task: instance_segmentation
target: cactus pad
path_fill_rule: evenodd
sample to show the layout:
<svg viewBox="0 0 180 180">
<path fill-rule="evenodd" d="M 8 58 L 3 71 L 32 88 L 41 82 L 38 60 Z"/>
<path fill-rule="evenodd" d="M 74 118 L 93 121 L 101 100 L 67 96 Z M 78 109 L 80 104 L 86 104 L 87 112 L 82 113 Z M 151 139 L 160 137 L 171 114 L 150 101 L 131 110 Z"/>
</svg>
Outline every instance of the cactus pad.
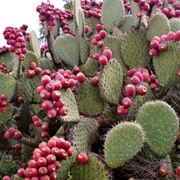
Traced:
<svg viewBox="0 0 180 180">
<path fill-rule="evenodd" d="M 6 66 L 10 71 L 14 71 L 15 75 L 16 74 L 18 67 L 19 61 L 14 53 L 6 52 L 7 53 L 0 54 L 0 63 L 4 63 Z"/>
<path fill-rule="evenodd" d="M 31 62 L 35 62 L 38 66 L 38 59 L 36 55 L 36 54 L 31 51 L 28 51 L 25 56 L 24 60 L 22 62 L 23 69 L 26 71 L 29 70 L 29 66 Z"/>
<path fill-rule="evenodd" d="M 67 108 L 68 112 L 68 114 L 67 115 L 62 117 L 62 119 L 66 122 L 78 122 L 80 117 L 79 116 L 78 108 L 77 105 L 76 100 L 74 95 L 70 89 L 66 89 L 68 90 L 61 91 L 62 99 L 64 103 L 66 108 Z"/>
<path fill-rule="evenodd" d="M 39 76 L 32 78 L 28 78 L 24 76 L 22 76 L 19 81 L 18 84 L 18 94 L 24 97 L 25 102 L 41 102 L 40 96 L 37 94 L 36 89 L 41 84 L 40 82 L 40 78 Z"/>
<path fill-rule="evenodd" d="M 132 159 L 141 149 L 143 145 L 144 141 L 144 133 L 140 125 L 134 123 L 126 122 L 118 125 L 117 125 L 108 132 L 105 142 L 104 152 L 105 154 L 105 160 L 109 167 L 114 168 L 116 168 L 123 165 L 126 161 Z"/>
<path fill-rule="evenodd" d="M 70 35 L 65 35 L 57 37 L 55 41 L 54 42 L 55 54 L 56 52 L 57 57 L 61 59 L 64 63 L 71 66 L 78 65 L 79 65 L 80 51 L 80 46 L 78 40 L 74 37 Z"/>
<path fill-rule="evenodd" d="M 39 63 L 39 67 L 42 67 L 40 68 L 44 70 L 47 69 L 52 70 L 53 69 L 53 65 L 52 61 L 47 58 L 42 58 L 38 61 Z"/>
<path fill-rule="evenodd" d="M 99 83 L 100 91 L 101 94 L 104 99 L 108 102 L 114 104 L 118 104 L 120 94 L 121 94 L 122 85 L 123 81 L 123 74 L 121 65 L 120 65 L 116 59 L 111 59 L 108 63 L 103 69 L 100 79 Z"/>
<path fill-rule="evenodd" d="M 170 26 L 169 22 L 167 18 L 164 14 L 159 13 L 154 15 L 153 15 L 150 21 L 149 26 L 147 33 L 147 38 L 150 42 L 151 40 L 154 36 L 159 36 L 165 34 L 167 34 L 170 30 Z"/>
<path fill-rule="evenodd" d="M 173 146 L 176 139 L 176 134 L 178 130 L 179 125 L 177 117 L 175 111 L 166 103 L 162 101 L 156 101 L 154 102 L 146 102 L 140 109 L 137 116 L 136 122 L 140 124 L 145 132 L 145 141 L 151 150 L 155 153 L 160 156 L 164 156 L 171 151 L 171 149 Z"/>
<path fill-rule="evenodd" d="M 107 31 L 112 32 L 113 28 L 113 26 L 118 26 L 122 23 L 125 12 L 125 11 L 122 0 L 104 0 L 104 2 L 102 8 L 102 12 L 101 21 L 104 25 Z"/>
<path fill-rule="evenodd" d="M 85 64 L 81 66 L 81 70 L 86 76 L 91 77 L 95 75 L 96 75 L 96 74 L 98 70 L 98 63 L 94 60 L 92 58 L 88 58 Z"/>
<path fill-rule="evenodd" d="M 90 153 L 89 155 L 88 153 L 89 161 L 88 163 L 84 165 L 80 165 L 76 163 L 74 163 L 71 167 L 70 171 L 70 175 L 72 179 L 73 180 L 99 180 L 99 179 L 103 180 L 107 180 L 111 179 L 111 176 L 106 165 L 103 162 L 99 156 L 92 153 Z"/>
<path fill-rule="evenodd" d="M 122 32 L 126 32 L 127 31 L 134 25 L 135 25 L 135 20 L 133 16 L 131 15 L 128 15 L 124 16 L 124 19 L 120 28 Z"/>
<path fill-rule="evenodd" d="M 85 63 L 87 61 L 89 54 L 89 46 L 88 41 L 85 40 L 87 39 L 81 38 L 80 41 L 80 58 L 82 63 Z"/>
<path fill-rule="evenodd" d="M 98 88 L 92 85 L 91 84 L 88 80 L 78 87 L 80 88 L 77 89 L 76 98 L 77 102 L 79 111 L 81 113 L 84 115 L 88 115 L 90 116 L 99 114 L 103 109 L 103 104 L 104 106 L 103 100 L 100 95 L 99 90 Z"/>
<path fill-rule="evenodd" d="M 12 101 L 11 100 L 13 97 L 15 92 L 16 86 L 16 81 L 13 76 L 6 74 L 0 73 L 0 94 L 2 94 L 6 95 L 8 101 Z"/>
<path fill-rule="evenodd" d="M 171 31 L 175 32 L 180 31 L 180 19 L 178 18 L 172 18 L 169 20 Z"/>
<path fill-rule="evenodd" d="M 84 19 L 84 14 L 82 9 L 79 9 L 78 11 L 78 15 L 79 21 L 78 19 L 79 24 L 79 28 L 78 26 L 80 36 L 83 36 L 84 32 L 84 28 L 85 24 Z"/>
<path fill-rule="evenodd" d="M 17 164 L 18 163 L 14 161 L 11 155 L 9 155 L 1 154 L 0 157 L 0 174 L 3 175 L 11 175 L 17 171 L 19 167 Z"/>
<path fill-rule="evenodd" d="M 130 69 L 136 67 L 144 66 L 146 67 L 150 60 L 149 51 L 149 43 L 146 39 L 146 30 L 147 29 L 143 28 L 136 30 L 135 28 L 131 28 L 127 33 L 122 40 L 122 44 L 121 51 L 124 62 Z"/>
<path fill-rule="evenodd" d="M 33 51 L 36 55 L 38 57 L 40 57 L 40 44 L 37 36 L 35 32 L 36 31 L 31 31 L 30 34 L 30 45 Z"/>
<path fill-rule="evenodd" d="M 126 73 L 127 69 L 125 66 L 121 56 L 122 56 L 121 53 L 121 44 L 119 39 L 114 36 L 108 36 L 104 41 L 104 46 L 110 48 L 112 51 L 112 57 L 118 61 L 121 65 L 123 70 L 123 73 Z"/>
<path fill-rule="evenodd" d="M 73 146 L 73 153 L 74 151 L 78 152 L 82 152 L 91 151 L 92 142 L 93 143 L 95 142 L 98 129 L 98 124 L 96 120 L 97 119 L 89 118 L 85 118 L 76 125 L 73 128 L 71 134 L 72 132 L 72 138 L 71 142 Z"/>
<path fill-rule="evenodd" d="M 167 50 L 164 52 L 159 53 L 159 55 L 153 59 L 154 67 L 159 81 L 162 86 L 170 86 L 176 83 L 178 83 L 179 85 L 180 79 L 178 76 L 177 78 L 177 72 L 179 68 L 178 64 L 179 64 L 180 57 L 180 53 L 178 49 L 179 48 L 179 44 L 177 43 L 170 43 L 172 44 L 168 44 L 168 50 Z"/>
<path fill-rule="evenodd" d="M 10 104 L 8 104 L 7 107 L 7 109 L 4 113 L 0 112 L 0 124 L 5 124 L 9 122 L 12 118 L 14 111 L 14 107 Z"/>
</svg>

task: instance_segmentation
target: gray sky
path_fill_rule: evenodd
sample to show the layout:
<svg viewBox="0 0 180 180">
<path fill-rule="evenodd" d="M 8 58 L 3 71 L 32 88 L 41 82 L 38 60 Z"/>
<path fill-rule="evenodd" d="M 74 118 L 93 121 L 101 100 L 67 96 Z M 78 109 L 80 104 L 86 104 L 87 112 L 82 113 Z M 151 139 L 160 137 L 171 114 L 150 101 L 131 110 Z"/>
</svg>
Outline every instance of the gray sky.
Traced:
<svg viewBox="0 0 180 180">
<path fill-rule="evenodd" d="M 36 7 L 42 2 L 48 2 L 45 0 L 1 0 L 0 9 L 0 47 L 6 44 L 2 34 L 6 26 L 20 27 L 22 24 L 26 24 L 29 26 L 29 30 L 33 30 L 38 31 L 38 26 L 39 28 L 38 21 L 38 14 L 36 11 Z M 64 2 L 61 0 L 51 0 L 51 3 L 55 5 L 56 7 L 60 8 L 63 6 Z"/>
</svg>

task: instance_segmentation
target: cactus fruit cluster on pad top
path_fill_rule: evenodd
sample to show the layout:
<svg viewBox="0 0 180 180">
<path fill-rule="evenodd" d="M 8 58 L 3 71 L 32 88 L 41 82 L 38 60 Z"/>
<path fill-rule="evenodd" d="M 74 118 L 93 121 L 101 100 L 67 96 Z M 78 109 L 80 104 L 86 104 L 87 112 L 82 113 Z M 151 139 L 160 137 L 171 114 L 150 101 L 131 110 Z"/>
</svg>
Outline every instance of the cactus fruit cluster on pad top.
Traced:
<svg viewBox="0 0 180 180">
<path fill-rule="evenodd" d="M 138 180 L 142 179 L 155 180 L 180 180 L 180 131 L 179 127 L 180 101 L 180 2 L 176 0 L 106 0 L 102 1 L 90 0 L 64 0 L 64 9 L 59 9 L 49 2 L 43 2 L 35 8 L 39 15 L 40 29 L 40 38 L 25 25 L 18 27 L 7 27 L 3 33 L 7 45 L 0 47 L 0 179 L 7 180 L 112 180 Z"/>
</svg>

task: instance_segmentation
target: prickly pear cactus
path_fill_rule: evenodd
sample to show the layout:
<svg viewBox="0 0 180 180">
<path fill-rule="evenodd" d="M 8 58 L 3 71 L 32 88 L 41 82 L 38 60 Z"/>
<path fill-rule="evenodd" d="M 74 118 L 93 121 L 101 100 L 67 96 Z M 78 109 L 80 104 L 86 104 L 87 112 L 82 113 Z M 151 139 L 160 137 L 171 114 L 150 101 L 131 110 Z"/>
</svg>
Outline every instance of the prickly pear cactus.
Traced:
<svg viewBox="0 0 180 180">
<path fill-rule="evenodd" d="M 101 21 L 105 26 L 106 29 L 110 32 L 112 32 L 113 28 L 113 26 L 118 26 L 122 23 L 124 16 L 125 12 L 123 11 L 125 11 L 123 6 L 123 2 L 120 0 L 114 0 L 110 1 L 108 0 L 104 0 L 104 2 L 102 8 L 102 14 Z"/>
<path fill-rule="evenodd" d="M 80 46 L 78 40 L 74 37 L 70 35 L 63 35 L 65 36 L 60 36 L 57 38 L 56 39 L 54 43 L 55 50 L 55 54 L 56 52 L 58 58 L 62 60 L 65 64 L 72 66 L 77 65 L 79 65 L 79 60 Z"/>
<path fill-rule="evenodd" d="M 164 14 L 158 13 L 154 15 L 151 18 L 149 26 L 147 33 L 147 38 L 149 41 L 155 36 L 159 36 L 165 34 L 167 34 L 170 30 L 170 25 L 168 19 Z"/>
<path fill-rule="evenodd" d="M 162 52 L 156 57 L 154 57 L 153 61 L 155 70 L 159 80 L 162 86 L 170 86 L 176 83 L 177 84 L 179 84 L 180 80 L 178 76 L 177 78 L 177 72 L 179 68 L 178 62 L 179 64 L 180 54 L 179 49 L 180 45 L 177 43 L 170 43 L 172 44 L 168 44 L 168 48 L 167 51 L 163 52 Z"/>
<path fill-rule="evenodd" d="M 65 91 L 62 91 L 62 99 L 63 101 L 66 105 L 67 111 L 68 109 L 68 114 L 66 116 L 62 117 L 63 121 L 68 122 L 78 122 L 80 117 L 79 118 L 79 113 L 77 103 L 74 95 L 70 89 L 69 89 Z"/>
<path fill-rule="evenodd" d="M 147 40 L 146 39 L 147 30 L 144 28 L 143 28 L 136 30 L 135 28 L 131 28 L 122 38 L 122 42 L 121 49 L 122 56 L 125 64 L 130 68 L 143 66 L 146 67 L 150 60 L 150 57 L 148 53 L 149 49 L 149 44 Z"/>
<path fill-rule="evenodd" d="M 121 91 L 123 80 L 123 71 L 121 66 L 116 59 L 111 59 L 108 63 L 104 68 L 101 75 L 99 84 L 100 90 L 100 92 L 103 98 L 108 102 L 113 104 L 117 104 L 118 102 Z"/>
<path fill-rule="evenodd" d="M 123 165 L 124 163 L 134 157 L 141 149 L 143 145 L 144 141 L 144 133 L 140 125 L 133 123 L 132 123 L 127 122 L 117 125 L 108 132 L 107 137 L 105 141 L 105 149 L 104 147 L 105 159 L 106 163 L 112 168 L 116 168 Z"/>
<path fill-rule="evenodd" d="M 98 87 L 94 86 L 88 81 L 87 81 L 77 89 L 76 96 L 77 103 L 80 114 L 81 112 L 84 115 L 93 116 L 98 114 L 102 112 L 104 105 L 103 99 L 101 98 Z"/>
<path fill-rule="evenodd" d="M 6 44 L 0 48 L 0 179 L 5 180 L 39 179 L 68 180 L 133 180 L 137 179 L 160 180 L 179 179 L 180 159 L 179 155 L 180 145 L 179 119 L 180 111 L 180 15 L 180 2 L 176 0 L 106 0 L 102 1 L 96 0 L 63 0 L 64 9 L 57 8 L 49 1 L 43 2 L 37 6 L 36 10 L 39 15 L 39 36 L 25 24 L 20 27 L 6 27 L 3 33 Z"/>
<path fill-rule="evenodd" d="M 178 130 L 179 124 L 175 111 L 166 103 L 162 101 L 153 101 L 151 102 L 146 102 L 139 110 L 137 117 L 136 122 L 140 124 L 145 132 L 145 141 L 151 150 L 155 153 L 160 156 L 164 156 L 168 153 L 169 153 L 174 144 L 174 143 L 176 139 L 176 134 Z"/>
<path fill-rule="evenodd" d="M 72 180 L 93 180 L 91 179 L 96 180 L 100 179 L 105 180 L 109 180 L 111 177 L 110 173 L 107 168 L 107 166 L 106 166 L 98 155 L 91 153 L 87 155 L 89 156 L 89 162 L 83 166 L 80 165 L 76 163 L 72 165 L 70 172 L 70 177 L 71 175 Z"/>
</svg>

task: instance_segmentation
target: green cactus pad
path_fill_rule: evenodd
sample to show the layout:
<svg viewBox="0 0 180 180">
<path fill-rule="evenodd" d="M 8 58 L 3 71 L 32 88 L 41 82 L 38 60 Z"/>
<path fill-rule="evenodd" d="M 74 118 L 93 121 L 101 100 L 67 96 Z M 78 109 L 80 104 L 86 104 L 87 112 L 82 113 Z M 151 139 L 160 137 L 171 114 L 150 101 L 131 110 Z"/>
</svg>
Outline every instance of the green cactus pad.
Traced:
<svg viewBox="0 0 180 180">
<path fill-rule="evenodd" d="M 12 100 L 11 99 L 13 98 L 15 92 L 16 86 L 16 81 L 14 77 L 10 75 L 6 74 L 0 73 L 0 83 L 1 81 L 0 86 L 0 94 L 2 94 L 6 95 L 8 102 Z"/>
<path fill-rule="evenodd" d="M 141 149 L 143 145 L 144 141 L 144 133 L 140 125 L 133 123 L 129 122 L 125 122 L 117 125 L 108 132 L 105 142 L 104 152 L 105 160 L 109 167 L 114 168 L 116 168 L 123 165 L 125 162 L 133 158 Z"/>
<path fill-rule="evenodd" d="M 180 19 L 178 18 L 172 18 L 169 20 L 171 31 L 175 32 L 180 31 Z"/>
<path fill-rule="evenodd" d="M 91 58 L 88 58 L 85 64 L 81 66 L 81 71 L 88 77 L 90 77 L 95 76 L 98 70 L 98 66 L 99 67 L 97 62 Z"/>
<path fill-rule="evenodd" d="M 32 115 L 34 115 L 34 113 L 32 113 L 32 109 L 30 105 L 28 104 L 30 103 L 24 103 L 19 109 L 20 118 L 18 120 L 18 128 L 21 130 L 28 129 L 30 124 L 32 123 Z"/>
<path fill-rule="evenodd" d="M 76 125 L 75 125 L 70 133 L 72 133 L 72 138 L 71 142 L 73 147 L 73 152 L 84 152 L 91 151 L 91 147 L 92 145 L 96 140 L 97 133 L 98 129 L 98 124 L 96 120 L 97 119 L 89 118 L 85 118 Z"/>
<path fill-rule="evenodd" d="M 98 114 L 103 110 L 103 106 L 104 104 L 103 100 L 100 95 L 98 87 L 93 86 L 88 80 L 78 87 L 80 88 L 77 89 L 76 98 L 78 106 L 79 112 L 84 115 L 89 115 L 89 116 L 93 115 L 97 115 Z"/>
<path fill-rule="evenodd" d="M 79 113 L 75 97 L 71 90 L 69 89 L 61 91 L 62 99 L 64 103 L 66 108 L 67 108 L 68 112 L 68 114 L 67 115 L 62 117 L 63 121 L 66 122 L 78 122 L 80 117 L 79 114 Z"/>
<path fill-rule="evenodd" d="M 74 14 L 75 22 L 77 27 L 79 27 L 79 9 L 81 9 L 81 1 L 79 0 L 74 0 L 73 2 Z"/>
<path fill-rule="evenodd" d="M 18 171 L 19 165 L 18 167 L 17 162 L 14 161 L 11 155 L 9 155 L 1 154 L 0 157 L 0 175 L 11 175 L 15 173 L 16 173 L 17 169 Z"/>
<path fill-rule="evenodd" d="M 170 86 L 178 83 L 179 85 L 180 81 L 180 78 L 178 77 L 177 76 L 177 71 L 179 70 L 179 66 L 178 66 L 180 58 L 180 54 L 179 49 L 180 47 L 178 43 L 172 43 L 168 44 L 168 50 L 167 50 L 164 52 L 159 53 L 157 57 L 154 57 L 153 61 L 155 70 L 159 81 L 162 86 Z"/>
<path fill-rule="evenodd" d="M 131 69 L 131 68 L 143 66 L 146 67 L 150 60 L 149 51 L 149 43 L 146 39 L 146 29 L 144 28 L 139 29 L 131 28 L 127 33 L 122 40 L 122 44 L 121 49 L 122 56 L 125 64 Z"/>
<path fill-rule="evenodd" d="M 68 177 L 70 173 L 70 169 L 73 164 L 75 163 L 76 159 L 76 155 L 74 154 L 66 160 L 62 161 L 61 160 L 61 165 L 62 165 L 60 169 L 57 170 L 57 180 L 68 180 Z"/>
<path fill-rule="evenodd" d="M 37 94 L 36 89 L 39 85 L 40 87 L 41 81 L 40 83 L 40 78 L 41 77 L 37 76 L 33 78 L 29 78 L 25 76 L 22 76 L 19 81 L 18 84 L 18 94 L 24 97 L 25 102 L 32 102 L 36 103 L 41 102 L 41 99 L 39 95 Z"/>
<path fill-rule="evenodd" d="M 29 70 L 29 66 L 31 62 L 35 62 L 37 65 L 38 67 L 38 59 L 36 55 L 36 54 L 31 51 L 28 51 L 25 56 L 24 60 L 22 62 L 23 70 L 25 71 Z"/>
<path fill-rule="evenodd" d="M 149 26 L 147 33 L 147 38 L 150 42 L 151 40 L 154 36 L 159 36 L 165 34 L 167 34 L 170 30 L 170 26 L 169 22 L 167 18 L 164 14 L 159 13 L 157 14 L 156 14 L 152 16 L 150 21 Z"/>
<path fill-rule="evenodd" d="M 9 122 L 12 118 L 14 111 L 14 107 L 10 104 L 7 105 L 7 110 L 3 113 L 4 112 L 0 112 L 0 124 L 5 124 Z"/>
<path fill-rule="evenodd" d="M 53 70 L 53 62 L 47 58 L 41 58 L 40 60 L 39 58 L 38 64 L 39 62 L 39 67 L 41 67 L 41 69 L 46 70 L 44 69 Z"/>
<path fill-rule="evenodd" d="M 59 34 L 60 26 L 60 22 L 58 21 L 56 21 L 55 25 L 51 32 L 51 33 L 55 39 Z"/>
<path fill-rule="evenodd" d="M 120 65 L 116 59 L 111 59 L 106 66 L 104 66 L 99 82 L 100 92 L 103 98 L 108 102 L 114 104 L 118 104 L 120 94 L 121 94 L 122 85 L 123 81 L 123 74 L 121 65 Z"/>
<path fill-rule="evenodd" d="M 124 15 L 125 15 L 125 11 L 124 6 L 122 0 L 104 0 L 104 2 L 102 8 L 102 12 L 101 21 L 104 25 L 107 31 L 112 32 L 113 28 L 113 26 L 118 26 L 122 23 Z"/>
<path fill-rule="evenodd" d="M 74 163 L 71 167 L 70 171 L 70 175 L 72 179 L 73 180 L 107 180 L 111 179 L 111 175 L 110 172 L 105 164 L 101 159 L 101 157 L 95 154 L 91 153 L 88 154 L 89 159 L 88 163 L 84 165 L 81 165 L 77 163 Z"/>
<path fill-rule="evenodd" d="M 90 48 L 87 40 L 83 38 L 81 38 L 80 41 L 80 59 L 82 63 L 85 63 L 87 60 L 89 56 L 89 50 Z"/>
<path fill-rule="evenodd" d="M 79 31 L 79 35 L 82 36 L 84 35 L 84 28 L 85 24 L 84 19 L 84 14 L 82 9 L 79 9 L 78 11 L 78 15 L 79 21 L 78 19 L 79 25 L 78 27 Z"/>
<path fill-rule="evenodd" d="M 176 139 L 176 135 L 179 126 L 178 119 L 174 110 L 166 103 L 162 101 L 153 101 L 151 102 L 146 102 L 139 110 L 137 117 L 136 122 L 140 124 L 145 132 L 145 141 L 151 150 L 155 153 L 160 156 L 164 156 L 170 152 L 173 146 Z"/>
<path fill-rule="evenodd" d="M 38 57 L 42 56 L 40 54 L 40 44 L 37 36 L 35 31 L 31 31 L 30 34 L 30 45 L 33 51 L 36 55 Z"/>
<path fill-rule="evenodd" d="M 112 51 L 112 58 L 116 59 L 121 65 L 123 70 L 123 74 L 125 74 L 127 72 L 127 68 L 125 66 L 121 56 L 122 56 L 121 53 L 121 45 L 120 41 L 117 37 L 113 36 L 108 36 L 104 41 L 104 46 L 110 48 Z"/>
<path fill-rule="evenodd" d="M 123 17 L 125 18 L 124 19 L 120 28 L 122 32 L 124 32 L 128 31 L 131 27 L 135 25 L 135 20 L 133 16 L 131 15 L 127 15 Z"/>
<path fill-rule="evenodd" d="M 0 63 L 4 63 L 6 66 L 10 71 L 14 71 L 13 75 L 14 74 L 16 74 L 18 68 L 19 60 L 18 60 L 16 55 L 13 53 L 8 52 L 0 54 Z"/>
<path fill-rule="evenodd" d="M 78 40 L 74 37 L 70 35 L 65 35 L 57 37 L 55 41 L 54 42 L 55 54 L 56 52 L 57 57 L 61 59 L 64 63 L 71 66 L 78 65 L 79 65 L 80 51 L 80 46 Z"/>
</svg>

